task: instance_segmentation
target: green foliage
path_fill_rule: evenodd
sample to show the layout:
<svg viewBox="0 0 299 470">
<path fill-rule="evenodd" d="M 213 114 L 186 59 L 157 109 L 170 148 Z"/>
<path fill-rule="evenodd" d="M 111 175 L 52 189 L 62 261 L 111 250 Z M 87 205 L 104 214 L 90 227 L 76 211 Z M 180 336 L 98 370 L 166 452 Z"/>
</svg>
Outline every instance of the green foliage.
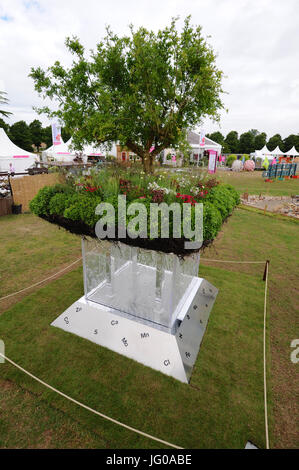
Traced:
<svg viewBox="0 0 299 470">
<path fill-rule="evenodd" d="M 163 171 L 157 177 L 133 170 L 108 169 L 100 172 L 92 172 L 88 177 L 78 176 L 77 182 L 67 185 L 58 185 L 42 188 L 30 204 L 31 211 L 42 217 L 62 216 L 75 222 L 82 222 L 89 226 L 94 227 L 99 217 L 95 213 L 96 206 L 102 201 L 112 204 L 114 208 L 116 219 L 118 215 L 118 194 L 126 195 L 127 210 L 130 204 L 136 202 L 143 204 L 147 210 L 147 226 L 148 236 L 150 236 L 150 202 L 164 202 L 169 205 L 174 202 L 186 205 L 186 198 L 190 202 L 204 202 L 204 240 L 212 240 L 219 230 L 224 219 L 231 214 L 233 209 L 239 202 L 239 196 L 237 192 L 232 186 L 225 184 L 219 184 L 215 178 L 206 179 L 204 171 L 201 179 L 195 175 L 173 175 Z M 194 229 L 195 215 L 195 207 L 191 205 L 191 225 Z M 173 225 L 172 214 L 170 214 L 169 223 L 169 234 L 173 234 Z M 126 225 L 134 217 L 127 214 Z M 161 219 L 158 223 L 159 237 L 161 234 Z"/>
<path fill-rule="evenodd" d="M 206 201 L 210 202 L 217 208 L 221 215 L 222 220 L 223 220 L 232 213 L 233 209 L 237 202 L 236 201 L 240 198 L 237 192 L 232 186 L 226 185 L 220 185 L 213 187 L 209 192 Z"/>
<path fill-rule="evenodd" d="M 229 167 L 231 167 L 233 163 L 237 158 L 237 156 L 232 154 L 233 155 L 229 155 L 226 160 L 226 165 Z"/>
<path fill-rule="evenodd" d="M 213 140 L 213 141 L 222 145 L 224 142 L 224 136 L 218 131 L 212 133 L 211 134 L 207 134 L 207 137 Z"/>
<path fill-rule="evenodd" d="M 192 26 L 187 16 L 181 33 L 177 31 L 177 19 L 173 19 L 170 26 L 157 32 L 149 31 L 142 27 L 135 31 L 132 25 L 128 36 L 119 37 L 108 28 L 106 37 L 98 44 L 95 52 L 86 57 L 84 48 L 76 37 L 66 39 L 66 48 L 76 57 L 69 69 L 57 62 L 46 71 L 39 68 L 32 68 L 30 75 L 35 83 L 35 89 L 44 97 L 59 100 L 59 110 L 53 111 L 46 107 L 38 109 L 51 117 L 58 116 L 72 132 L 74 144 L 81 146 L 86 143 L 111 143 L 117 141 L 124 147 L 128 148 L 142 159 L 146 172 L 151 171 L 155 158 L 163 149 L 178 146 L 184 138 L 184 129 L 193 128 L 202 121 L 203 117 L 219 118 L 219 110 L 224 107 L 220 98 L 222 91 L 221 85 L 222 73 L 216 66 L 216 57 L 211 47 L 204 38 L 200 26 Z M 149 150 L 154 144 L 154 149 L 150 154 Z"/>
<path fill-rule="evenodd" d="M 283 142 L 281 137 L 280 134 L 276 134 L 270 138 L 267 144 L 267 146 L 270 151 L 273 151 L 278 145 L 280 148 L 283 147 Z"/>
<path fill-rule="evenodd" d="M 229 149 L 228 152 L 237 153 L 239 150 L 239 143 L 238 132 L 234 131 L 232 131 L 228 133 L 224 141 L 228 149 Z M 222 152 L 225 153 L 227 152 Z"/>
<path fill-rule="evenodd" d="M 255 150 L 260 150 L 266 145 L 266 141 L 267 137 L 266 133 L 262 132 L 255 136 L 254 147 L 255 145 Z"/>
<path fill-rule="evenodd" d="M 249 131 L 242 134 L 241 134 L 239 142 L 239 152 L 242 153 L 250 153 L 254 151 L 255 149 L 255 136 L 253 132 Z"/>
<path fill-rule="evenodd" d="M 37 194 L 32 200 L 29 205 L 31 212 L 32 212 L 39 216 L 48 216 L 50 213 L 50 207 L 49 205 L 52 197 L 58 193 L 65 193 L 69 194 L 74 191 L 66 185 L 57 184 L 53 186 L 46 186 L 39 190 Z"/>
<path fill-rule="evenodd" d="M 205 241 L 209 240 L 213 240 L 216 236 L 220 229 L 222 224 L 222 219 L 220 211 L 215 207 L 215 205 L 208 201 L 204 202 L 203 215 L 203 238 Z"/>
<path fill-rule="evenodd" d="M 14 143 L 18 146 L 27 151 L 31 152 L 33 151 L 32 144 L 32 140 L 30 130 L 26 122 L 24 121 L 19 121 L 10 126 L 9 131 L 9 136 Z"/>
<path fill-rule="evenodd" d="M 8 104 L 9 101 L 6 97 L 6 92 L 0 91 L 0 104 Z M 13 113 L 0 109 L 0 115 L 7 117 Z"/>
<path fill-rule="evenodd" d="M 34 144 L 39 150 L 39 148 L 44 141 L 43 138 L 43 132 L 42 123 L 38 120 L 36 119 L 29 124 L 29 129 L 31 137 L 31 143 Z"/>
</svg>

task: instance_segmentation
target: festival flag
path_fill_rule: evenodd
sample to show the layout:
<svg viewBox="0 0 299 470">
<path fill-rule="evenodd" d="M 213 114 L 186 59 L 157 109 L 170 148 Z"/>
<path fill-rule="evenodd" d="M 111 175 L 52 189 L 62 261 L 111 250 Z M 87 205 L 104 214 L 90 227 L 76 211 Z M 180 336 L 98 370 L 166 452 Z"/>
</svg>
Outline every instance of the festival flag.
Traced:
<svg viewBox="0 0 299 470">
<path fill-rule="evenodd" d="M 217 151 L 212 150 L 208 150 L 209 154 L 208 171 L 208 173 L 212 174 L 216 172 L 216 167 L 217 155 Z"/>
<path fill-rule="evenodd" d="M 262 166 L 267 170 L 269 166 L 269 161 L 267 157 L 265 157 L 264 161 Z"/>
<path fill-rule="evenodd" d="M 54 146 L 62 144 L 61 143 L 61 126 L 55 123 L 52 123 L 52 141 Z"/>
<path fill-rule="evenodd" d="M 205 131 L 202 129 L 200 132 L 200 147 L 204 147 L 205 143 Z"/>
</svg>

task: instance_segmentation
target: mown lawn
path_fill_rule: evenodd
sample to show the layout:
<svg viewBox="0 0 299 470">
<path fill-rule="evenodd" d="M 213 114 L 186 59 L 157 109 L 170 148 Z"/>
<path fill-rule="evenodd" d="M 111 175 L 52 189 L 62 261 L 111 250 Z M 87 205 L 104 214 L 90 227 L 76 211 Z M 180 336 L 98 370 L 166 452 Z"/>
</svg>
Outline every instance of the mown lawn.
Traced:
<svg viewBox="0 0 299 470">
<path fill-rule="evenodd" d="M 82 294 L 82 270 L 78 269 L 32 294 L 14 306 L 0 317 L 0 335 L 5 342 L 7 355 L 33 373 L 64 392 L 106 414 L 163 439 L 187 448 L 243 448 L 248 439 L 254 441 L 259 447 L 264 447 L 262 361 L 262 320 L 264 284 L 260 277 L 228 272 L 214 267 L 202 268 L 201 273 L 221 289 L 215 305 L 198 359 L 190 387 L 90 342 L 50 326 L 51 322 L 66 308 Z M 74 434 L 78 421 L 90 432 L 94 431 L 99 437 L 96 447 L 115 448 L 155 448 L 160 445 L 122 429 L 77 407 L 39 385 L 9 364 L 3 364 L 0 369 L 1 380 L 8 380 L 28 391 L 49 406 L 49 430 L 46 443 L 47 447 L 75 447 L 79 444 L 57 436 L 51 425 L 54 419 L 59 420 L 66 426 L 63 413 L 74 420 Z M 12 447 L 42 445 L 40 432 L 29 434 L 10 426 L 9 407 L 15 402 L 13 398 L 6 403 L 6 420 L 1 412 L 0 425 L 0 447 Z M 41 429 L 45 429 L 44 419 L 32 413 L 32 424 L 36 430 L 39 420 Z M 89 437 L 83 433 L 81 447 L 87 446 Z M 244 305 L 244 289 L 249 293 Z M 234 296 L 234 309 L 231 308 L 231 296 Z M 27 428 L 30 417 L 27 413 Z"/>
<path fill-rule="evenodd" d="M 290 345 L 292 340 L 298 338 L 298 315 L 299 267 L 298 263 L 299 251 L 299 224 L 297 220 L 279 216 L 265 215 L 260 211 L 237 209 L 234 214 L 223 227 L 215 242 L 202 254 L 205 259 L 259 260 L 270 259 L 269 280 L 268 314 L 270 345 L 269 367 L 271 371 L 269 390 L 273 403 L 273 419 L 270 446 L 282 448 L 297 448 L 299 444 L 297 428 L 298 418 L 298 389 L 299 385 L 298 364 L 293 364 L 290 359 L 291 350 Z M 225 264 L 220 267 L 235 273 L 243 273 L 255 275 L 257 266 L 253 264 Z M 216 262 L 202 261 L 206 264 L 216 266 Z"/>
<path fill-rule="evenodd" d="M 24 214 L 20 215 L 12 215 L 0 217 L 0 257 L 1 261 L 0 266 L 0 297 L 22 289 L 35 283 L 55 273 L 69 264 L 81 256 L 81 247 L 80 238 L 74 235 L 69 234 L 64 230 L 58 230 L 57 227 L 31 214 Z M 14 298 L 12 297 L 0 302 L 0 313 L 20 299 L 22 295 Z"/>
<path fill-rule="evenodd" d="M 246 172 L 235 172 L 218 170 L 216 176 L 220 181 L 231 184 L 241 193 L 247 192 L 250 194 L 280 196 L 290 196 L 299 194 L 299 179 L 291 179 L 282 181 L 276 180 L 273 183 L 265 182 L 265 178 L 262 177 L 262 171 Z"/>
</svg>

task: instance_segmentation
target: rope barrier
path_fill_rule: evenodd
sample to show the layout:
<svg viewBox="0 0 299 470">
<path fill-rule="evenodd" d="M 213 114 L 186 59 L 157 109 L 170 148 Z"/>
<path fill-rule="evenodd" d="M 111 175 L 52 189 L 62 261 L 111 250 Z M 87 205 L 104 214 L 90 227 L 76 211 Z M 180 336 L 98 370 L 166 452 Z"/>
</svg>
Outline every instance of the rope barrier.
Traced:
<svg viewBox="0 0 299 470">
<path fill-rule="evenodd" d="M 263 352 L 264 374 L 264 399 L 265 421 L 266 444 L 266 449 L 269 449 L 269 442 L 268 421 L 268 417 L 267 394 L 267 390 L 266 367 L 266 329 L 267 307 L 267 297 L 268 281 L 269 261 L 267 261 L 265 271 L 265 284 L 264 307 L 264 320 L 263 343 Z"/>
<path fill-rule="evenodd" d="M 55 277 L 59 274 L 63 272 L 75 264 L 83 258 L 81 257 L 66 267 L 62 269 L 56 273 L 32 285 L 13 293 L 12 293 L 0 298 L 0 301 L 5 299 L 11 297 L 28 290 L 41 284 Z"/>
<path fill-rule="evenodd" d="M 245 261 L 227 260 L 218 260 L 207 258 L 200 258 L 201 260 L 206 261 L 216 262 L 223 263 L 230 263 L 247 264 L 265 264 L 265 261 Z"/>
<path fill-rule="evenodd" d="M 20 366 L 4 355 L 4 354 L 0 353 L 0 356 L 27 375 L 51 390 L 72 402 L 85 409 L 105 419 L 126 429 L 136 433 L 140 435 L 168 446 L 177 449 L 183 449 L 183 448 L 158 438 L 127 425 L 104 414 L 97 411 L 65 394 L 57 389 L 48 384 L 32 374 Z"/>
</svg>

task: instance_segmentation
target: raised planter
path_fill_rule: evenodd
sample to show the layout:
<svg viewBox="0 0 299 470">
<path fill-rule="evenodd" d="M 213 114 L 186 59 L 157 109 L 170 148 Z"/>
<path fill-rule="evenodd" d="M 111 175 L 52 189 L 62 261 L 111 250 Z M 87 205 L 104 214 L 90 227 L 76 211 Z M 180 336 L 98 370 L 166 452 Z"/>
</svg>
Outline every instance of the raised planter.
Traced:
<svg viewBox="0 0 299 470">
<path fill-rule="evenodd" d="M 199 262 L 199 253 L 193 253 L 183 258 L 176 255 L 127 245 L 120 242 L 112 242 L 82 237 L 82 248 L 84 284 L 84 296 L 72 305 L 52 323 L 52 325 L 73 333 L 171 376 L 185 383 L 189 382 L 208 321 L 218 290 L 204 279 L 197 277 Z"/>
</svg>

